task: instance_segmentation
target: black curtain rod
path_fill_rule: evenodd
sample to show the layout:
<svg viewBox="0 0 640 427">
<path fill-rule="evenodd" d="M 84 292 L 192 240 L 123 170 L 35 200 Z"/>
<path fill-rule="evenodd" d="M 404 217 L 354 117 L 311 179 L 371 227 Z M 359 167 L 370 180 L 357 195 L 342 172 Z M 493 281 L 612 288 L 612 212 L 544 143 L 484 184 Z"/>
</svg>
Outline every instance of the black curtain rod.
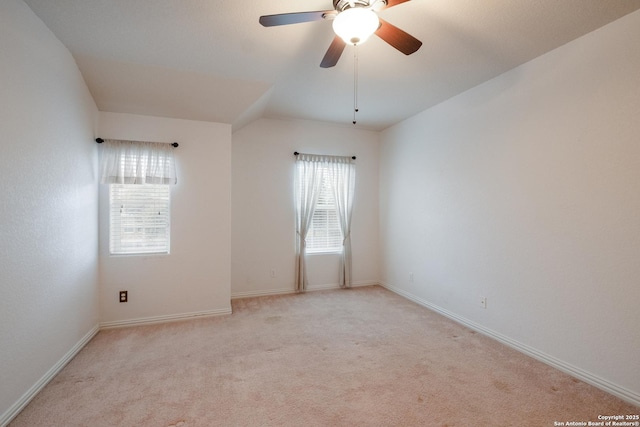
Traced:
<svg viewBox="0 0 640 427">
<path fill-rule="evenodd" d="M 105 141 L 101 138 L 96 138 L 95 141 L 99 144 L 103 143 Z M 175 148 L 179 146 L 180 145 L 176 142 L 171 143 L 171 145 Z"/>
<path fill-rule="evenodd" d="M 296 151 L 297 152 L 292 153 L 296 156 L 298 156 L 300 153 Z M 356 160 L 356 156 L 354 156 L 350 157 L 354 160 Z"/>
</svg>

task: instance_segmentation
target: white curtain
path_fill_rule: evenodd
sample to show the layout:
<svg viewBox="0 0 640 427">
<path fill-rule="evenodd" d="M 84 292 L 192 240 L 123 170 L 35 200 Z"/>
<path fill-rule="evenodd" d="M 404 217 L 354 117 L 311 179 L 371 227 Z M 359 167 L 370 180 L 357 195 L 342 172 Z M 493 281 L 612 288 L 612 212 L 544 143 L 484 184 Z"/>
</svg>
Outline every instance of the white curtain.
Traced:
<svg viewBox="0 0 640 427">
<path fill-rule="evenodd" d="M 296 160 L 295 195 L 296 207 L 296 273 L 295 286 L 297 292 L 303 292 L 308 286 L 308 280 L 306 268 L 306 239 L 311 223 L 317 202 L 323 178 L 324 171 L 322 157 L 313 155 L 299 154 Z"/>
<path fill-rule="evenodd" d="M 115 140 L 105 140 L 102 144 L 101 163 L 101 183 L 106 184 L 116 183 L 121 184 L 177 184 L 177 179 L 172 144 L 165 143 Z"/>
<path fill-rule="evenodd" d="M 351 222 L 355 181 L 355 166 L 351 157 L 298 154 L 296 162 L 295 196 L 296 208 L 296 291 L 300 292 L 305 290 L 308 286 L 308 279 L 305 266 L 306 262 L 306 239 L 311 223 L 324 177 L 326 173 L 331 181 L 332 191 L 335 198 L 337 214 L 343 238 L 343 249 L 341 257 L 339 282 L 341 287 L 351 287 Z"/>
<path fill-rule="evenodd" d="M 335 198 L 337 215 L 341 230 L 343 239 L 343 249 L 341 257 L 339 276 L 339 283 L 341 287 L 351 287 L 352 258 L 351 249 L 351 223 L 355 184 L 355 166 L 352 159 L 348 157 L 335 157 L 328 165 L 329 176 L 332 182 L 332 190 Z"/>
</svg>

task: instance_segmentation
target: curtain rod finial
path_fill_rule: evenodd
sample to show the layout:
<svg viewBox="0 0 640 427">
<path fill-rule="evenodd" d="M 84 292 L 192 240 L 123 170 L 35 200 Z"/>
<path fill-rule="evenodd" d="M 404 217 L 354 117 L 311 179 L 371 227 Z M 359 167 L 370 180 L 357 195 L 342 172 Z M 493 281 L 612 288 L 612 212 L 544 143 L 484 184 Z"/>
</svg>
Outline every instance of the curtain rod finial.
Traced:
<svg viewBox="0 0 640 427">
<path fill-rule="evenodd" d="M 171 145 L 175 148 L 176 148 L 180 145 L 176 142 L 173 142 Z"/>
<path fill-rule="evenodd" d="M 96 138 L 95 141 L 100 144 L 101 143 L 102 143 L 105 141 L 101 138 Z"/>
<path fill-rule="evenodd" d="M 300 153 L 296 151 L 293 153 L 295 156 L 298 156 Z"/>
</svg>

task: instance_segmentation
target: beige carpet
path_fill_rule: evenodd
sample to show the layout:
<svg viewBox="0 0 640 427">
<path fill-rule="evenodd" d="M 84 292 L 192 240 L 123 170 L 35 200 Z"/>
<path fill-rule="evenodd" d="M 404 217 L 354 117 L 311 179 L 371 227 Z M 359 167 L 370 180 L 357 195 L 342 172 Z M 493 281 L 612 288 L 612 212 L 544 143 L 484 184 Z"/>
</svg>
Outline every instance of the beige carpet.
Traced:
<svg viewBox="0 0 640 427">
<path fill-rule="evenodd" d="M 9 426 L 158 426 L 304 426 L 553 426 L 555 421 L 597 421 L 598 415 L 638 414 L 640 409 L 463 327 L 377 286 L 353 289 L 237 300 L 233 301 L 233 315 L 149 326 L 101 331 Z"/>
</svg>

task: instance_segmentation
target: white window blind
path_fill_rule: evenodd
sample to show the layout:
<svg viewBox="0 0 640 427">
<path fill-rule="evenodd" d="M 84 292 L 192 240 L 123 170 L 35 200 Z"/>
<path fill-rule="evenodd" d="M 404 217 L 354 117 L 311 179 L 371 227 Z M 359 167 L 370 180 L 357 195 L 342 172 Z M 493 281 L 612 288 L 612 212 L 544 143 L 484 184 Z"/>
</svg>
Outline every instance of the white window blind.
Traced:
<svg viewBox="0 0 640 427">
<path fill-rule="evenodd" d="M 340 252 L 343 246 L 342 243 L 343 238 L 337 215 L 335 199 L 331 186 L 332 185 L 331 172 L 329 168 L 324 168 L 323 173 L 323 179 L 315 211 L 312 218 L 311 226 L 307 235 L 306 242 L 306 247 L 307 253 L 336 252 Z"/>
<path fill-rule="evenodd" d="M 110 254 L 136 254 L 169 253 L 170 245 L 170 185 L 158 185 L 110 184 Z"/>
</svg>

